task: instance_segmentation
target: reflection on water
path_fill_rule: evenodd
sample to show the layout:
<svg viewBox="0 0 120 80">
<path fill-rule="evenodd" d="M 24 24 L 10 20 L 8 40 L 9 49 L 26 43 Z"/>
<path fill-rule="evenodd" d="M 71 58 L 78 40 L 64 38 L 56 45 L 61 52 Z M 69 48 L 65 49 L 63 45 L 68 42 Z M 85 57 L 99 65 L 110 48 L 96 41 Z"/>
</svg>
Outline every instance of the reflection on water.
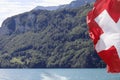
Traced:
<svg viewBox="0 0 120 80">
<path fill-rule="evenodd" d="M 0 80 L 120 80 L 120 74 L 110 74 L 106 73 L 106 70 L 104 69 L 0 69 Z"/>
<path fill-rule="evenodd" d="M 42 73 L 41 76 L 41 80 L 69 80 L 69 78 L 67 77 L 55 74 L 46 73 Z"/>
</svg>

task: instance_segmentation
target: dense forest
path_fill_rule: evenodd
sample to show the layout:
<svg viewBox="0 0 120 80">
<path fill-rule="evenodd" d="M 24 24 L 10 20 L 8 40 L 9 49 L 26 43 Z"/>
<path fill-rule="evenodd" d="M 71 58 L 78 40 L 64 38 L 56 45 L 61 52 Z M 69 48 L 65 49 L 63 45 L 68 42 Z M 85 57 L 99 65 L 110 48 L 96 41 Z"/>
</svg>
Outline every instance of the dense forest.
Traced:
<svg viewBox="0 0 120 80">
<path fill-rule="evenodd" d="M 0 67 L 3 68 L 96 68 L 105 67 L 105 65 L 103 61 L 99 58 L 96 52 L 93 47 L 93 43 L 90 38 L 88 32 L 88 28 L 86 22 L 86 16 L 87 12 L 93 7 L 89 4 L 86 5 L 81 7 L 70 9 L 60 9 L 52 11 L 42 10 L 32 10 L 32 11 L 21 14 L 11 17 L 7 18 L 3 23 L 1 28 L 0 29 Z"/>
</svg>

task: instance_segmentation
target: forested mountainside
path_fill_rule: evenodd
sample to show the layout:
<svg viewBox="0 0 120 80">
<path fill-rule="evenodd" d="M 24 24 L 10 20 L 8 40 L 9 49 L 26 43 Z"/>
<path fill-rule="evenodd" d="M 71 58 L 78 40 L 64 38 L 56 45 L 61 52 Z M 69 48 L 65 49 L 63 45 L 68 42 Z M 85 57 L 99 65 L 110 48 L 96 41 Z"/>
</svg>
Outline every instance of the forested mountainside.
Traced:
<svg viewBox="0 0 120 80">
<path fill-rule="evenodd" d="M 90 38 L 88 34 L 88 28 L 86 24 L 86 16 L 87 12 L 93 7 L 89 4 L 86 5 L 81 7 L 80 7 L 72 9 L 62 9 L 53 11 L 41 10 L 35 10 L 7 18 L 3 23 L 1 28 L 0 29 L 0 67 L 5 68 L 92 68 L 105 67 L 105 65 L 101 59 L 98 56 L 93 47 L 93 43 Z"/>
</svg>

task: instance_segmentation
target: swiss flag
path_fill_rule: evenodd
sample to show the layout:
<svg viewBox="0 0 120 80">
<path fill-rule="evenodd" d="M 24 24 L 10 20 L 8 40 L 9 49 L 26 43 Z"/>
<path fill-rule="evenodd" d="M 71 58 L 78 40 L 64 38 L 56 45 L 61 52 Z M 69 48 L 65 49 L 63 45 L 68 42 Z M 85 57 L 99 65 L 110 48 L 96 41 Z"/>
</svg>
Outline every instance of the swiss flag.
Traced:
<svg viewBox="0 0 120 80">
<path fill-rule="evenodd" d="M 108 72 L 113 73 L 120 73 L 120 0 L 96 0 L 95 5 L 94 3 L 94 8 L 88 13 L 87 18 L 87 23 L 89 27 L 89 32 L 90 36 L 92 39 L 94 43 L 95 47 L 96 50 L 98 54 L 103 60 L 107 65 L 107 68 Z"/>
</svg>

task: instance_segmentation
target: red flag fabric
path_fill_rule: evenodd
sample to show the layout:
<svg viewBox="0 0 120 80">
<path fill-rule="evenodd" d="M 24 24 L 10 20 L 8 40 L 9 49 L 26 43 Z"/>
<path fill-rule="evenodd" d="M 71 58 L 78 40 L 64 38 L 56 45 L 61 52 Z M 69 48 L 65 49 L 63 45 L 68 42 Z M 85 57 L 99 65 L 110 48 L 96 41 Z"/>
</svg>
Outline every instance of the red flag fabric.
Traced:
<svg viewBox="0 0 120 80">
<path fill-rule="evenodd" d="M 90 36 L 92 39 L 94 43 L 95 47 L 96 50 L 98 54 L 103 60 L 107 65 L 107 68 L 108 72 L 113 73 L 120 73 L 120 0 L 96 0 L 95 5 L 94 3 L 94 8 L 88 13 L 87 18 L 87 23 L 89 27 L 89 32 Z"/>
</svg>

